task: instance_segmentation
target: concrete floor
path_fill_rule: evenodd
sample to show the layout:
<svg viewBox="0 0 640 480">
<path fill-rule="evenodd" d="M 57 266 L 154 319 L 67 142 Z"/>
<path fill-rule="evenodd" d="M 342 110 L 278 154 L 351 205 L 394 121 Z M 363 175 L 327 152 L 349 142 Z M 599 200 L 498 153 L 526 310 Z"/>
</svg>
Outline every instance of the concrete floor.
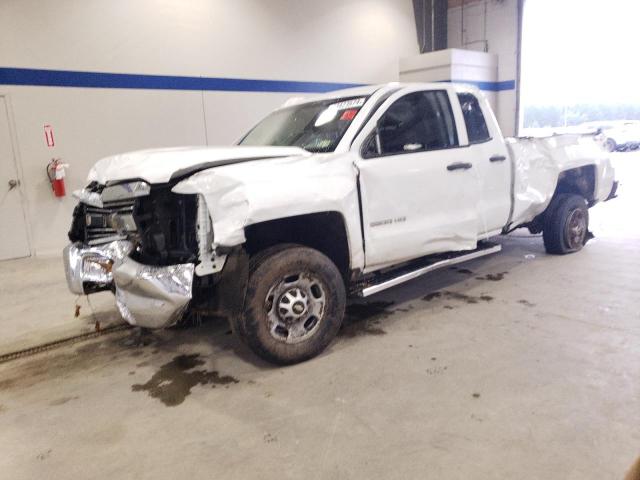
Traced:
<svg viewBox="0 0 640 480">
<path fill-rule="evenodd" d="M 157 332 L 137 343 L 129 330 L 0 365 L 0 477 L 15 479 L 52 478 L 209 478 L 242 479 L 250 478 L 485 479 L 618 479 L 640 452 L 640 284 L 640 227 L 637 220 L 640 187 L 640 153 L 616 156 L 623 187 L 621 198 L 592 209 L 595 238 L 580 254 L 562 257 L 545 255 L 541 239 L 520 232 L 502 239 L 503 253 L 443 271 L 350 306 L 348 320 L 338 340 L 322 356 L 307 363 L 285 368 L 274 368 L 259 361 L 237 343 L 223 323 Z M 24 304 L 11 321 L 34 322 L 75 301 L 68 295 L 53 302 L 34 293 Z M 47 271 L 20 279 L 48 289 Z"/>
<path fill-rule="evenodd" d="M 100 328 L 106 328 L 124 323 L 114 306 L 113 295 L 109 292 L 101 292 L 90 297 L 84 296 L 80 297 L 71 295 L 67 287 L 61 257 L 54 258 L 28 258 L 0 262 L 0 300 L 2 307 L 0 314 L 0 355 L 6 354 L 71 337 L 95 331 L 97 322 Z M 76 316 L 76 304 L 80 307 Z"/>
</svg>

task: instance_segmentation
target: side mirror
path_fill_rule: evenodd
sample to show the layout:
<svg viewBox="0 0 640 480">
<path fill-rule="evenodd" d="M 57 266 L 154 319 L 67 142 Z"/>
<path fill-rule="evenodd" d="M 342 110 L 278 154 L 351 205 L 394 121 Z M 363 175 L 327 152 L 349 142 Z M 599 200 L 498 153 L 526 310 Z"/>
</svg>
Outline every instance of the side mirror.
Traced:
<svg viewBox="0 0 640 480">
<path fill-rule="evenodd" d="M 378 132 L 377 127 L 367 138 L 364 142 L 361 148 L 361 155 L 363 159 L 378 157 L 381 153 L 380 144 Z"/>
</svg>

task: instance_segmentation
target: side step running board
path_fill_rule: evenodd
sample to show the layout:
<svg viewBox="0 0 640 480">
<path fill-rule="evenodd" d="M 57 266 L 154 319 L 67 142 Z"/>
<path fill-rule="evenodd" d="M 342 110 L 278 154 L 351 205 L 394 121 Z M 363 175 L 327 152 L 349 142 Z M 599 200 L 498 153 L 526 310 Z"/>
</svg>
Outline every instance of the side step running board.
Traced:
<svg viewBox="0 0 640 480">
<path fill-rule="evenodd" d="M 464 262 L 484 256 L 499 252 L 502 247 L 498 244 L 490 244 L 467 253 L 463 253 L 444 259 L 440 258 L 431 263 L 411 271 L 402 270 L 404 273 L 385 279 L 379 283 L 364 287 L 361 291 L 361 296 L 366 297 L 416 278 L 438 269 Z"/>
</svg>

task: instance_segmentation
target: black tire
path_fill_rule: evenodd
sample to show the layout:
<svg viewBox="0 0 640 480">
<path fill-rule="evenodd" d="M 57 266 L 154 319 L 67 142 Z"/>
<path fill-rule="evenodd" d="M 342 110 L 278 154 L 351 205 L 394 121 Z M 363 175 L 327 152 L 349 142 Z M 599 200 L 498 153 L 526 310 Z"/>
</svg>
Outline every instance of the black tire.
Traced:
<svg viewBox="0 0 640 480">
<path fill-rule="evenodd" d="M 552 201 L 545 216 L 543 231 L 543 238 L 546 251 L 551 254 L 567 254 L 581 250 L 589 237 L 588 228 L 588 209 L 586 201 L 582 196 L 574 194 L 559 194 Z"/>
<path fill-rule="evenodd" d="M 277 244 L 277 245 L 270 247 L 258 252 L 249 259 L 249 278 L 252 272 L 261 264 L 263 260 L 269 256 L 291 247 L 295 247 L 298 245 L 292 244 Z M 248 344 L 244 318 L 244 305 L 242 311 L 234 312 L 229 318 L 230 327 L 233 332 L 244 344 Z M 245 304 L 246 306 L 248 292 L 245 296 Z"/>
<path fill-rule="evenodd" d="M 238 321 L 237 331 L 244 342 L 260 357 L 274 364 L 291 364 L 305 361 L 321 353 L 337 335 L 343 321 L 346 302 L 345 286 L 339 270 L 331 260 L 319 251 L 298 245 L 288 244 L 275 246 L 261 252 L 250 260 L 248 285 L 243 315 Z"/>
</svg>

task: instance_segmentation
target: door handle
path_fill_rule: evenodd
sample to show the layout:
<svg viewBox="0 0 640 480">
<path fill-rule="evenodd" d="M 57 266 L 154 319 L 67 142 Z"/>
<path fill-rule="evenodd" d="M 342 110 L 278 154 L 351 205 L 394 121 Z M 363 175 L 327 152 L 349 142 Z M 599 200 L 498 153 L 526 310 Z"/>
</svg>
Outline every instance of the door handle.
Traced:
<svg viewBox="0 0 640 480">
<path fill-rule="evenodd" d="M 450 164 L 446 167 L 448 171 L 461 170 L 466 170 L 472 168 L 472 164 L 471 163 L 463 162 L 455 162 L 457 163 Z"/>
<path fill-rule="evenodd" d="M 506 160 L 506 156 L 502 155 L 495 155 L 489 158 L 490 162 L 501 162 L 505 160 Z"/>
</svg>

